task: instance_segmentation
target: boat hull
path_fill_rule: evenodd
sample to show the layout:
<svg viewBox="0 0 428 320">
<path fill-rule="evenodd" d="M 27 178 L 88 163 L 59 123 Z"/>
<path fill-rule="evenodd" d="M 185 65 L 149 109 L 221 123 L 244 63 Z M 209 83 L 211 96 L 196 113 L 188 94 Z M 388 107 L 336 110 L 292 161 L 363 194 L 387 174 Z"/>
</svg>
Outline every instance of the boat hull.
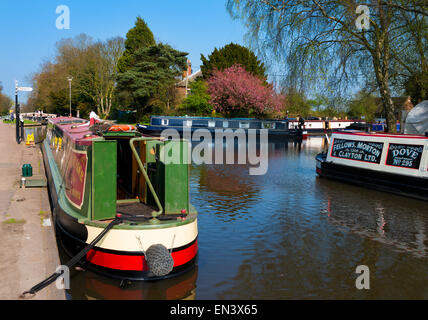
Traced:
<svg viewBox="0 0 428 320">
<path fill-rule="evenodd" d="M 83 261 L 82 266 L 86 269 L 110 278 L 140 281 L 150 281 L 166 279 L 180 275 L 190 270 L 195 267 L 197 261 L 198 243 L 197 238 L 186 245 L 180 247 L 176 247 L 172 250 L 171 255 L 174 260 L 174 266 L 172 271 L 166 275 L 161 277 L 155 276 L 151 274 L 148 268 L 143 251 L 124 251 L 107 249 L 97 246 L 90 250 Z M 57 222 L 57 235 L 60 243 L 64 251 L 71 257 L 75 255 L 89 244 L 74 237 L 64 229 L 62 225 Z M 171 229 L 171 238 L 173 235 L 173 230 Z"/>
<path fill-rule="evenodd" d="M 428 178 L 423 178 L 403 175 L 384 172 L 368 169 L 348 166 L 326 161 L 326 154 L 318 154 L 316 157 L 316 172 L 319 176 L 376 190 L 421 200 L 428 201 Z"/>
<path fill-rule="evenodd" d="M 81 262 L 84 267 L 96 273 L 112 278 L 134 280 L 158 280 L 173 277 L 188 271 L 195 266 L 197 260 L 198 246 L 198 231 L 196 214 L 190 214 L 186 217 L 177 217 L 177 219 L 158 224 L 142 223 L 135 226 L 117 226 L 110 230 L 88 253 Z M 109 223 L 93 221 L 84 222 L 69 214 L 66 207 L 62 207 L 59 203 L 65 203 L 63 185 L 58 186 L 58 174 L 56 169 L 52 168 L 55 164 L 51 157 L 49 144 L 45 141 L 42 145 L 42 149 L 53 211 L 56 233 L 59 243 L 67 255 L 73 257 L 94 240 L 104 229 Z M 144 253 L 153 244 L 162 244 L 170 253 L 174 261 L 174 266 L 171 272 L 164 276 L 155 276 L 150 272 Z"/>
</svg>

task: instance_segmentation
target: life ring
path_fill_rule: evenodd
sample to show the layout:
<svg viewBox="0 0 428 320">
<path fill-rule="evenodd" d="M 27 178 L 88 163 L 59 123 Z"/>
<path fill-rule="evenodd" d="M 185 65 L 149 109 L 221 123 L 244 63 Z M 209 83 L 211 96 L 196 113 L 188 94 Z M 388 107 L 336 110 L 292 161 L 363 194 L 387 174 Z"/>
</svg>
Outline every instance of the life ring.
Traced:
<svg viewBox="0 0 428 320">
<path fill-rule="evenodd" d="M 109 128 L 109 131 L 114 132 L 118 132 L 135 131 L 136 129 L 136 127 L 131 125 L 114 125 Z"/>
</svg>

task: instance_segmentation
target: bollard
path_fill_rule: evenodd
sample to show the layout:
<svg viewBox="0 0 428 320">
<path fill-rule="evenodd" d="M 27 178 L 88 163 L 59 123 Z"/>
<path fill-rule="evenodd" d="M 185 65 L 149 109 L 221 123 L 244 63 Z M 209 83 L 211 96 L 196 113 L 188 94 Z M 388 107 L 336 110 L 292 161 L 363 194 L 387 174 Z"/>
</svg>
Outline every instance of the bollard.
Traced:
<svg viewBox="0 0 428 320">
<path fill-rule="evenodd" d="M 24 164 L 22 167 L 22 177 L 27 177 L 27 164 Z"/>
<path fill-rule="evenodd" d="M 32 177 L 33 175 L 32 168 L 31 164 L 24 164 L 22 167 L 22 177 Z"/>
</svg>

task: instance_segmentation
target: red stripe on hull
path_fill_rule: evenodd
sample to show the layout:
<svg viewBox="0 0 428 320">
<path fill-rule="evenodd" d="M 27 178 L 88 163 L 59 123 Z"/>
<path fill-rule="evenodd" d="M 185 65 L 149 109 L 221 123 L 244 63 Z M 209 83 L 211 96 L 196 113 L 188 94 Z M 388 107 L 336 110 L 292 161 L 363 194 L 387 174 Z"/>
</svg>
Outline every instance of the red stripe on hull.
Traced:
<svg viewBox="0 0 428 320">
<path fill-rule="evenodd" d="M 91 249 L 86 256 L 86 260 L 92 264 L 103 267 L 111 269 L 129 271 L 148 271 L 148 267 L 144 255 L 125 255 L 102 252 L 97 250 Z M 177 251 L 172 253 L 172 257 L 174 261 L 174 268 L 185 264 L 193 259 L 196 255 L 198 250 L 198 245 L 196 240 L 192 245 L 182 250 Z"/>
</svg>

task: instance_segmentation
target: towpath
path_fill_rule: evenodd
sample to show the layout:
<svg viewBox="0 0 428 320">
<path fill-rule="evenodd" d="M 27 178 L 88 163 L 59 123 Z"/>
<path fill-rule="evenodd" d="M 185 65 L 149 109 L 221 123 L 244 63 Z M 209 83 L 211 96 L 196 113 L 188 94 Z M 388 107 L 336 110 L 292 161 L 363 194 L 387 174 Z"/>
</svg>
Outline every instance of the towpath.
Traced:
<svg viewBox="0 0 428 320">
<path fill-rule="evenodd" d="M 0 255 L 0 300 L 15 300 L 19 299 L 20 294 L 46 278 L 54 272 L 60 263 L 51 214 L 47 188 L 20 188 L 21 166 L 27 162 L 32 165 L 34 175 L 45 175 L 42 155 L 39 146 L 27 147 L 24 142 L 18 145 L 15 140 L 15 125 L 0 123 Z M 32 299 L 37 300 L 62 300 L 66 298 L 64 290 L 57 289 L 54 283 L 40 292 Z"/>
</svg>

